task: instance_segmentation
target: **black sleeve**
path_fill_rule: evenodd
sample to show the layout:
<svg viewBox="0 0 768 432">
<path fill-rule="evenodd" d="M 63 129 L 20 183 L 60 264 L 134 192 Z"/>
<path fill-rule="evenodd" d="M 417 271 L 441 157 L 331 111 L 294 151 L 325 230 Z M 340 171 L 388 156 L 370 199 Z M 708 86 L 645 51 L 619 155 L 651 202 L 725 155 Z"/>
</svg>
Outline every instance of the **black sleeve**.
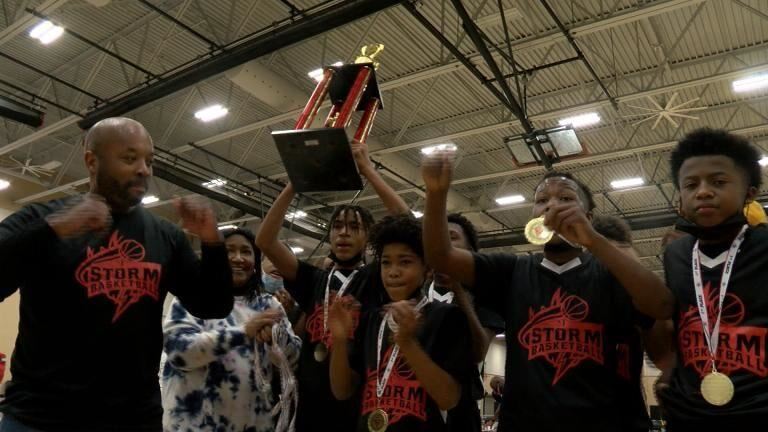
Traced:
<svg viewBox="0 0 768 432">
<path fill-rule="evenodd" d="M 472 292 L 475 298 L 476 305 L 492 311 L 503 317 L 504 312 L 504 308 L 507 303 L 506 297 L 510 291 L 510 283 L 514 275 L 514 270 L 517 259 L 517 256 L 510 254 L 490 254 L 474 253 L 475 267 L 475 283 L 472 289 Z"/>
<path fill-rule="evenodd" d="M 198 259 L 183 232 L 176 227 L 172 227 L 174 244 L 170 267 L 171 292 L 177 297 L 186 310 L 196 317 L 202 319 L 215 319 L 224 318 L 231 312 L 233 305 L 233 295 L 232 276 L 225 244 L 207 245 L 201 245 L 202 258 Z"/>
<path fill-rule="evenodd" d="M 436 343 L 431 351 L 430 356 L 435 363 L 453 377 L 462 386 L 468 385 L 474 367 L 472 361 L 471 350 L 467 349 L 464 343 L 468 343 L 470 336 L 469 324 L 465 315 L 458 307 L 450 306 L 447 310 L 439 328 Z"/>
<path fill-rule="evenodd" d="M 304 261 L 299 260 L 295 281 L 285 281 L 284 285 L 287 290 L 300 306 L 305 313 L 310 314 L 314 305 L 314 293 L 315 285 L 326 280 L 327 272 L 320 269 Z"/>
<path fill-rule="evenodd" d="M 488 329 L 497 334 L 504 332 L 505 328 L 505 320 L 501 315 L 487 308 L 475 305 L 475 311 L 478 317 L 479 322 L 484 328 Z"/>
<path fill-rule="evenodd" d="M 41 266 L 45 267 L 46 259 L 44 255 L 51 245 L 59 240 L 55 233 L 45 220 L 45 216 L 52 213 L 52 208 L 36 204 L 24 208 L 9 216 L 0 223 L 0 259 L 3 269 L 0 273 L 0 301 L 2 301 L 13 293 L 26 282 L 25 278 L 40 271 Z"/>
<path fill-rule="evenodd" d="M 615 276 L 606 269 L 604 269 L 604 275 L 609 281 L 608 286 L 613 286 L 614 296 L 614 308 L 622 312 L 619 316 L 625 319 L 621 321 L 631 327 L 638 327 L 643 330 L 647 330 L 653 327 L 655 323 L 655 319 L 637 310 L 631 297 Z"/>
<path fill-rule="evenodd" d="M 365 352 L 367 332 L 368 327 L 373 317 L 373 313 L 378 313 L 378 310 L 371 310 L 361 313 L 358 325 L 355 331 L 354 337 L 352 341 L 350 341 L 348 350 L 350 367 L 361 377 L 362 385 L 364 385 L 366 376 L 365 365 Z"/>
</svg>

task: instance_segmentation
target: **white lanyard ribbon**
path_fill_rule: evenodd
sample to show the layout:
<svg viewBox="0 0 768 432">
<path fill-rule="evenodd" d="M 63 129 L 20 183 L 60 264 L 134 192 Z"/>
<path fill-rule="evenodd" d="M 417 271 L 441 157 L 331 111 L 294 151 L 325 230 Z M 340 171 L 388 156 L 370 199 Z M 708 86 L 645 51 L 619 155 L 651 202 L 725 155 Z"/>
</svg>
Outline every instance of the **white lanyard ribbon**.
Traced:
<svg viewBox="0 0 768 432">
<path fill-rule="evenodd" d="M 280 345 L 287 342 L 287 338 L 281 337 L 281 333 L 278 323 L 272 327 L 272 345 L 254 342 L 254 379 L 257 386 L 265 395 L 266 399 L 270 398 L 272 391 L 271 383 L 267 381 L 262 371 L 262 362 L 259 350 L 263 347 L 269 360 L 271 351 L 272 357 L 268 362 L 267 367 L 271 368 L 273 363 L 278 369 L 281 380 L 281 388 L 279 394 L 279 399 L 273 407 L 271 413 L 273 417 L 278 416 L 275 432 L 292 432 L 295 428 L 295 408 L 298 402 L 297 386 L 291 365 Z"/>
<path fill-rule="evenodd" d="M 343 274 L 336 270 L 335 265 L 328 276 L 324 294 L 323 313 L 323 336 L 320 341 L 322 341 L 328 331 L 328 327 L 329 297 L 331 279 L 334 277 L 338 278 L 343 283 L 337 292 L 336 297 L 338 298 L 342 297 L 348 287 L 358 272 L 358 270 L 354 270 L 350 275 L 345 277 Z"/>
<path fill-rule="evenodd" d="M 748 225 L 744 225 L 739 233 L 731 244 L 725 262 L 720 282 L 717 318 L 710 333 L 710 321 L 706 303 L 701 272 L 701 267 L 699 247 L 699 241 L 697 240 L 693 247 L 692 258 L 692 271 L 698 311 L 701 319 L 704 335 L 709 351 L 711 355 L 714 369 L 719 339 L 720 325 L 723 305 L 732 271 L 734 262 L 739 249 L 744 240 Z"/>
<path fill-rule="evenodd" d="M 429 302 L 438 302 L 452 304 L 454 299 L 454 292 L 450 290 L 444 294 L 441 294 L 436 290 L 434 281 L 432 281 L 430 285 L 428 290 L 428 294 Z"/>
<path fill-rule="evenodd" d="M 391 324 L 394 323 L 391 312 L 387 312 L 380 325 L 377 341 L 377 365 L 376 372 L 377 386 L 376 390 L 377 398 L 381 398 L 385 389 L 393 367 L 399 353 L 399 347 L 395 344 L 386 365 L 384 373 L 380 380 L 379 374 L 381 358 L 381 353 L 383 342 L 384 331 L 389 321 L 391 330 L 395 332 L 397 327 L 393 328 Z M 429 301 L 428 297 L 424 296 L 419 302 L 414 309 L 417 311 L 421 310 Z"/>
</svg>

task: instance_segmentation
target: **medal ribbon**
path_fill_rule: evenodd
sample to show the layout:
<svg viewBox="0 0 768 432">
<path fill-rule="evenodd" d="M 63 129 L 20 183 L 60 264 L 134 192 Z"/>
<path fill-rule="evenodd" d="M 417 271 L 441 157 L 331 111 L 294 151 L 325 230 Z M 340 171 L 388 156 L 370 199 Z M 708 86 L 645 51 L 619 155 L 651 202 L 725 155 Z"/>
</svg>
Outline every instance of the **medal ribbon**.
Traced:
<svg viewBox="0 0 768 432">
<path fill-rule="evenodd" d="M 377 399 L 381 398 L 384 392 L 387 383 L 390 376 L 396 359 L 399 353 L 399 346 L 395 345 L 388 360 L 383 376 L 380 379 L 379 374 L 381 358 L 381 353 L 385 328 L 390 320 L 394 321 L 391 312 L 387 312 L 381 322 L 377 340 L 377 365 L 376 372 L 377 386 L 376 391 Z M 424 296 L 415 307 L 416 311 L 420 310 L 427 304 L 429 300 L 427 296 Z"/>
<path fill-rule="evenodd" d="M 713 371 L 716 371 L 715 366 L 715 362 L 719 339 L 720 325 L 722 313 L 722 309 L 733 267 L 734 262 L 740 246 L 743 243 L 748 225 L 744 225 L 739 233 L 733 241 L 728 251 L 720 282 L 720 286 L 717 318 L 710 333 L 710 321 L 705 298 L 702 279 L 699 246 L 699 241 L 697 240 L 693 247 L 692 256 L 692 271 L 698 311 L 701 319 L 704 334 L 707 345 L 712 358 L 712 365 Z"/>
<path fill-rule="evenodd" d="M 449 291 L 442 295 L 436 291 L 435 287 L 435 283 L 436 282 L 432 281 L 428 289 L 428 296 L 429 302 L 440 302 L 449 304 L 453 303 L 454 295 L 453 291 Z"/>
<path fill-rule="evenodd" d="M 321 338 L 321 344 L 328 330 L 327 321 L 328 323 L 329 299 L 329 295 L 331 279 L 336 276 L 343 283 L 337 293 L 337 298 L 340 298 L 344 293 L 354 278 L 358 271 L 359 270 L 355 270 L 348 276 L 346 277 L 337 270 L 335 265 L 329 274 L 326 285 L 324 294 L 323 313 L 323 335 Z"/>
</svg>

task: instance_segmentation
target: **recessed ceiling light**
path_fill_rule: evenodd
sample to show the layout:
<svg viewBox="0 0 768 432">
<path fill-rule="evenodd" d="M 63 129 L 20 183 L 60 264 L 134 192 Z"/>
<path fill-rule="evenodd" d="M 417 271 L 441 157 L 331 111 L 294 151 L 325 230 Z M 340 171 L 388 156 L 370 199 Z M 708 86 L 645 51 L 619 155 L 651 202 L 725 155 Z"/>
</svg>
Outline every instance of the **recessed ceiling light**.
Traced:
<svg viewBox="0 0 768 432">
<path fill-rule="evenodd" d="M 587 113 L 562 119 L 557 123 L 562 126 L 570 125 L 574 128 L 577 128 L 591 125 L 601 122 L 601 117 L 596 112 Z"/>
<path fill-rule="evenodd" d="M 204 122 L 208 122 L 222 117 L 228 113 L 228 109 L 219 104 L 216 104 L 197 111 L 194 115 L 196 118 Z"/>
<path fill-rule="evenodd" d="M 414 210 L 411 211 L 414 217 L 418 219 L 419 218 L 423 217 L 423 212 L 418 211 Z"/>
<path fill-rule="evenodd" d="M 312 79 L 317 82 L 321 81 L 324 75 L 324 68 L 318 68 L 308 72 L 308 76 Z M 331 65 L 336 67 L 343 66 L 343 62 L 339 61 L 336 62 Z"/>
<path fill-rule="evenodd" d="M 298 246 L 291 246 L 290 248 L 294 254 L 299 254 L 305 251 L 304 250 L 304 249 Z"/>
<path fill-rule="evenodd" d="M 209 188 L 213 188 L 222 186 L 227 184 L 227 180 L 219 179 L 218 178 L 207 182 L 202 183 L 203 186 Z"/>
<path fill-rule="evenodd" d="M 768 156 L 763 156 L 758 162 L 760 165 L 764 167 L 768 165 Z"/>
<path fill-rule="evenodd" d="M 53 24 L 52 22 L 46 20 L 37 25 L 29 32 L 29 36 L 40 41 L 43 44 L 48 44 L 59 38 L 64 32 L 64 28 Z"/>
<path fill-rule="evenodd" d="M 500 205 L 505 205 L 521 203 L 525 201 L 525 200 L 524 196 L 518 194 L 516 195 L 512 195 L 496 198 L 495 201 Z"/>
<path fill-rule="evenodd" d="M 2 190 L 6 189 L 10 186 L 10 182 L 6 180 L 2 179 L 0 179 L 0 190 Z"/>
<path fill-rule="evenodd" d="M 644 180 L 638 176 L 634 178 L 629 178 L 625 179 L 615 180 L 611 182 L 611 186 L 615 189 L 619 189 L 631 187 L 640 186 L 644 184 Z"/>
<path fill-rule="evenodd" d="M 446 143 L 444 144 L 440 144 L 427 147 L 421 149 L 421 153 L 424 155 L 429 155 L 437 151 L 457 151 L 457 146 L 452 143 Z"/>
<path fill-rule="evenodd" d="M 287 213 L 286 218 L 289 219 L 298 218 L 302 218 L 307 216 L 307 213 L 303 211 L 299 210 L 296 211 Z"/>
<path fill-rule="evenodd" d="M 742 79 L 733 81 L 732 86 L 734 92 L 746 92 L 759 89 L 768 87 L 768 73 L 756 75 Z"/>
<path fill-rule="evenodd" d="M 142 200 L 142 203 L 145 204 L 145 205 L 154 203 L 159 201 L 159 199 L 157 196 L 153 195 L 147 195 L 149 196 L 145 196 Z"/>
</svg>

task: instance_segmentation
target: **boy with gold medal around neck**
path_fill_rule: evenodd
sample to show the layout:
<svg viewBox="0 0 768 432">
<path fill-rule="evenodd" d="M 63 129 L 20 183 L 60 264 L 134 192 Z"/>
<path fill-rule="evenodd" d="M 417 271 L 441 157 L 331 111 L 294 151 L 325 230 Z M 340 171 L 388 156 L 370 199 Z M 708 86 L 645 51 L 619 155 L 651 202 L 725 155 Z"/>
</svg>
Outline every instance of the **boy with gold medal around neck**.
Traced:
<svg viewBox="0 0 768 432">
<path fill-rule="evenodd" d="M 743 211 L 754 199 L 761 184 L 762 174 L 758 161 L 760 156 L 747 140 L 721 130 L 701 129 L 691 133 L 680 141 L 671 156 L 671 171 L 675 185 L 680 192 L 680 221 L 675 228 L 689 234 L 669 244 L 665 252 L 664 263 L 668 286 L 672 289 L 677 302 L 673 318 L 677 348 L 677 363 L 668 386 L 659 392 L 670 432 L 737 430 L 741 431 L 764 430 L 768 414 L 768 367 L 765 362 L 768 338 L 768 299 L 765 295 L 765 284 L 768 279 L 768 232 L 764 227 L 749 227 Z"/>
<path fill-rule="evenodd" d="M 437 272 L 444 273 L 472 290 L 478 305 L 491 308 L 506 320 L 506 379 L 499 431 L 574 432 L 624 432 L 632 428 L 617 391 L 617 345 L 625 336 L 636 332 L 635 326 L 649 328 L 655 318 L 665 318 L 671 315 L 673 301 L 671 294 L 661 280 L 594 230 L 590 221 L 594 203 L 589 189 L 568 173 L 548 173 L 534 191 L 533 221 L 542 225 L 529 227 L 529 234 L 540 234 L 545 253 L 528 256 L 474 253 L 451 246 L 446 221 L 446 200 L 453 168 L 453 155 L 447 152 L 433 154 L 424 160 L 422 170 L 427 193 L 424 220 L 424 244 L 427 263 Z"/>
<path fill-rule="evenodd" d="M 420 223 L 409 216 L 389 216 L 372 228 L 369 241 L 375 252 L 380 272 L 380 281 L 389 303 L 363 314 L 351 347 L 347 342 L 354 323 L 354 311 L 358 305 L 349 297 L 333 303 L 329 316 L 329 327 L 333 338 L 330 367 L 331 388 L 335 397 L 342 400 L 353 398 L 362 388 L 362 397 L 357 432 L 448 432 L 449 428 L 444 412 L 454 408 L 460 400 L 462 387 L 470 385 L 475 371 L 470 350 L 466 348 L 470 335 L 467 318 L 458 306 L 439 302 L 429 302 L 424 292 L 430 273 L 424 261 Z"/>
<path fill-rule="evenodd" d="M 354 430 L 356 422 L 356 404 L 354 400 L 337 401 L 331 393 L 328 370 L 329 352 L 331 340 L 327 325 L 329 308 L 336 298 L 353 297 L 361 303 L 363 310 L 381 305 L 381 294 L 369 286 L 368 280 L 377 274 L 372 264 L 365 265 L 364 258 L 368 234 L 374 218 L 366 208 L 349 204 L 336 207 L 328 223 L 328 236 L 334 264 L 330 270 L 320 269 L 298 259 L 279 239 L 280 229 L 295 195 L 292 185 L 288 184 L 275 201 L 264 219 L 256 236 L 256 244 L 263 254 L 268 257 L 282 277 L 287 291 L 292 295 L 306 316 L 305 335 L 301 351 L 297 373 L 299 397 L 296 419 L 296 432 L 323 430 L 346 432 Z M 367 145 L 353 140 L 351 144 L 353 156 L 361 174 L 376 193 L 390 214 L 403 214 L 409 212 L 408 206 L 380 176 L 368 156 Z"/>
</svg>

